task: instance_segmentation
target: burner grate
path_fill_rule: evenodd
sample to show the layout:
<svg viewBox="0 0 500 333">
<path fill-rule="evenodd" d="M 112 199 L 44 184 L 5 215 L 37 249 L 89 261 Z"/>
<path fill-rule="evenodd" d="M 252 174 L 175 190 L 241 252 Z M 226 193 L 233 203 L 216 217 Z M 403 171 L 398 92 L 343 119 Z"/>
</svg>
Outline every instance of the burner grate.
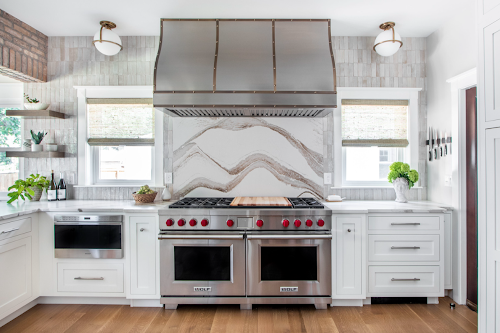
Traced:
<svg viewBox="0 0 500 333">
<path fill-rule="evenodd" d="M 238 208 L 230 206 L 234 198 L 185 198 L 170 205 L 169 208 Z M 292 205 L 292 209 L 316 209 L 323 209 L 324 207 L 320 202 L 313 198 L 287 198 Z M 255 208 L 277 208 L 275 207 L 252 207 Z"/>
</svg>

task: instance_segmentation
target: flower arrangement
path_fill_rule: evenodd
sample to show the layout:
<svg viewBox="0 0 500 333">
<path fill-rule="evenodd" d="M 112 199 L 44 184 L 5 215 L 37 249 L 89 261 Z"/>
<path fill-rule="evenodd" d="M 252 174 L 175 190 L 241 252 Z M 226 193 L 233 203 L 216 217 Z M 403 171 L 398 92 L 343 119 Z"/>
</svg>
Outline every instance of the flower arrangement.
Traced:
<svg viewBox="0 0 500 333">
<path fill-rule="evenodd" d="M 391 183 L 398 178 L 405 178 L 408 182 L 409 188 L 412 188 L 419 178 L 419 175 L 417 171 L 410 168 L 409 164 L 401 162 L 395 162 L 390 165 L 390 171 L 388 175 L 388 181 Z"/>
</svg>

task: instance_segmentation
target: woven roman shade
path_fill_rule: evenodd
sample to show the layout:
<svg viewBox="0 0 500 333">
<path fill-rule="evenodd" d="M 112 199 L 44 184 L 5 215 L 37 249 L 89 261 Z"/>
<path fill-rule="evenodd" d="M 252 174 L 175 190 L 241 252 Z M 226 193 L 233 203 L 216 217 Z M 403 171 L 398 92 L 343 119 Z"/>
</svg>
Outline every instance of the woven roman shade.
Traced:
<svg viewBox="0 0 500 333">
<path fill-rule="evenodd" d="M 121 145 L 132 146 L 153 146 L 155 138 L 155 120 L 152 99 L 87 99 L 88 133 L 88 144 L 92 146 L 117 146 Z"/>
<path fill-rule="evenodd" d="M 372 146 L 385 147 L 404 147 L 408 146 L 408 100 L 365 100 L 343 99 L 341 104 L 342 116 L 342 146 L 347 147 L 368 147 Z"/>
</svg>

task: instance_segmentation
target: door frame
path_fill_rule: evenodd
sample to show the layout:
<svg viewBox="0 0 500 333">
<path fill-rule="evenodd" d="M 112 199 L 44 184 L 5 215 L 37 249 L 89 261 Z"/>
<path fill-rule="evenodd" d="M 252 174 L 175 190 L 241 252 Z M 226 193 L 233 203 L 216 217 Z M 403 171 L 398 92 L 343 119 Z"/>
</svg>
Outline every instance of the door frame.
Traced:
<svg viewBox="0 0 500 333">
<path fill-rule="evenodd" d="M 452 203 L 453 207 L 452 216 L 452 222 L 456 221 L 452 228 L 453 232 L 452 237 L 452 281 L 453 289 L 451 297 L 459 304 L 466 304 L 467 278 L 467 237 L 466 193 L 466 90 L 477 86 L 477 68 L 473 68 L 445 81 L 450 84 L 452 105 L 452 141 L 451 145 L 452 151 L 451 155 L 452 161 Z"/>
</svg>

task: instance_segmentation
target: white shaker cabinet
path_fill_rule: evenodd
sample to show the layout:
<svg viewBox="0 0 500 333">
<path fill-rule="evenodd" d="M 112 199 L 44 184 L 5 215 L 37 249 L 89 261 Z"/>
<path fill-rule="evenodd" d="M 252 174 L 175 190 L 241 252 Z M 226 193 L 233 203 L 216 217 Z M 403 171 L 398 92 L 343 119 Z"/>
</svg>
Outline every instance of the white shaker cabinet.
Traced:
<svg viewBox="0 0 500 333">
<path fill-rule="evenodd" d="M 345 300 L 346 299 L 365 299 L 365 287 L 366 265 L 365 250 L 366 246 L 365 233 L 366 228 L 365 223 L 366 218 L 365 215 L 346 214 L 341 214 L 337 215 L 333 215 L 333 251 L 332 260 L 333 293 L 332 297 L 335 305 L 335 299 Z M 359 305 L 363 305 L 360 301 Z"/>
<path fill-rule="evenodd" d="M 158 216 L 129 216 L 130 253 L 130 295 L 155 295 L 157 292 L 156 284 L 157 280 L 157 239 L 158 233 L 157 220 Z"/>
<path fill-rule="evenodd" d="M 0 319 L 4 313 L 8 314 L 17 308 L 17 305 L 31 298 L 32 294 L 32 263 L 31 258 L 32 254 L 31 247 L 31 237 L 26 237 L 21 239 L 0 245 L 0 265 L 1 269 L 0 278 L 0 284 L 1 288 L 0 297 Z"/>
</svg>

